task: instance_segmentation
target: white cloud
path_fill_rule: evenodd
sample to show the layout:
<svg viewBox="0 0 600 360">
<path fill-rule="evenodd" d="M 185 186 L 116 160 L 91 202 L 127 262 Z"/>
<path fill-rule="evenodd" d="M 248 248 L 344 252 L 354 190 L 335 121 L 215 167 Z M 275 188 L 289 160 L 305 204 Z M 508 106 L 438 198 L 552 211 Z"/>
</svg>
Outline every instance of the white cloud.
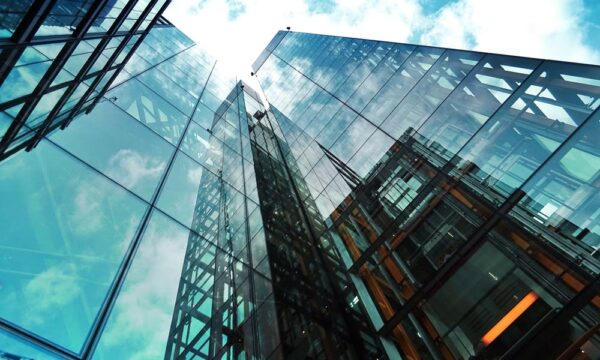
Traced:
<svg viewBox="0 0 600 360">
<path fill-rule="evenodd" d="M 192 186 L 196 186 L 201 183 L 202 177 L 203 172 L 204 172 L 202 167 L 196 166 L 198 167 L 194 167 L 187 170 L 187 179 L 190 184 L 192 184 Z"/>
<path fill-rule="evenodd" d="M 584 43 L 583 0 L 516 0 L 496 1 L 462 0 L 448 3 L 432 14 L 425 14 L 419 0 L 385 0 L 376 2 L 364 0 L 339 0 L 324 7 L 315 1 L 310 4 L 305 0 L 241 0 L 234 3 L 220 0 L 207 0 L 194 4 L 185 0 L 175 0 L 164 15 L 204 48 L 228 65 L 243 79 L 255 86 L 254 78 L 248 78 L 251 64 L 277 31 L 289 26 L 295 31 L 299 31 L 403 42 L 415 39 L 422 44 L 473 49 L 485 51 L 590 63 L 600 63 L 600 54 L 597 48 Z M 324 8 L 314 10 L 316 5 Z"/>
<path fill-rule="evenodd" d="M 182 265 L 188 239 L 187 231 L 169 222 L 165 223 L 161 217 L 158 222 L 151 222 L 145 234 L 133 264 L 128 274 L 125 285 L 119 296 L 109 324 L 102 338 L 99 349 L 108 358 L 147 359 L 163 357 L 172 317 L 173 305 L 176 297 Z"/>
<path fill-rule="evenodd" d="M 89 234 L 99 230 L 103 223 L 103 211 L 101 200 L 103 195 L 101 190 L 93 184 L 87 183 L 80 183 L 77 187 L 73 201 L 72 211 L 70 213 L 69 219 L 73 230 L 77 235 Z"/>
<path fill-rule="evenodd" d="M 243 5 L 244 11 L 234 18 L 230 18 L 230 7 L 227 2 L 219 0 L 207 0 L 198 5 L 190 5 L 190 1 L 176 0 L 170 6 L 164 15 L 201 46 L 216 56 L 219 61 L 229 66 L 243 79 L 253 85 L 253 78 L 249 78 L 250 66 L 277 31 L 289 26 L 295 31 L 300 31 L 398 41 L 407 41 L 412 29 L 416 27 L 422 15 L 417 0 L 388 0 L 375 2 L 364 0 L 339 1 L 329 13 L 313 11 L 304 0 L 248 0 L 240 1 Z"/>
<path fill-rule="evenodd" d="M 50 267 L 34 277 L 24 286 L 23 293 L 28 304 L 27 308 L 26 323 L 31 324 L 43 324 L 45 320 L 44 315 L 51 309 L 56 310 L 73 301 L 81 293 L 81 289 L 78 283 L 76 275 L 78 270 L 74 263 L 65 263 L 58 266 Z"/>
<path fill-rule="evenodd" d="M 136 187 L 140 182 L 149 178 L 158 178 L 166 166 L 165 162 L 154 158 L 146 157 L 133 150 L 127 149 L 122 149 L 110 158 L 109 163 L 108 175 L 124 186 L 131 189 Z"/>
<path fill-rule="evenodd" d="M 461 0 L 443 8 L 439 13 L 429 18 L 420 40 L 425 44 L 461 48 L 471 48 L 482 51 L 532 57 L 548 58 L 558 60 L 600 64 L 600 50 L 584 43 L 584 30 L 583 13 L 585 9 L 581 0 L 556 0 L 552 1 L 536 0 L 515 0 L 495 1 Z"/>
</svg>

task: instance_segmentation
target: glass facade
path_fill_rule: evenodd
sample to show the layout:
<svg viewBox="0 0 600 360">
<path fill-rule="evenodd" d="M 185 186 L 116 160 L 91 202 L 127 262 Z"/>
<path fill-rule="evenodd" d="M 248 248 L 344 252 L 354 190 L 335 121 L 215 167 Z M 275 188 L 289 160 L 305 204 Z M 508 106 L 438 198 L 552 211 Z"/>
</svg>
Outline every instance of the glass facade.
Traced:
<svg viewBox="0 0 600 360">
<path fill-rule="evenodd" d="M 240 80 L 159 15 L 169 1 L 32 1 L 0 6 L 0 56 L 14 62 L 0 67 L 0 130 L 3 134 L 0 182 L 0 359 L 486 359 L 503 358 L 594 359 L 600 357 L 599 314 L 600 230 L 600 146 L 600 67 L 413 45 L 279 31 L 253 64 L 263 95 Z"/>
<path fill-rule="evenodd" d="M 405 359 L 579 358 L 592 359 L 600 357 L 599 313 L 600 232 L 598 195 L 600 170 L 598 138 L 600 127 L 600 67 L 594 66 L 420 46 L 292 32 L 278 32 L 253 66 L 270 108 L 269 121 L 276 124 L 281 149 L 306 211 L 318 215 L 312 230 L 321 243 L 334 244 L 330 254 L 339 259 L 341 273 L 347 275 L 362 307 L 389 358 L 397 358 L 388 350 L 392 347 Z M 336 280 L 343 289 L 348 285 L 339 276 Z"/>
<path fill-rule="evenodd" d="M 111 85 L 120 72 L 153 27 L 167 26 L 166 21 L 160 18 L 170 1 L 166 0 L 48 0 L 7 0 L 0 3 L 0 95 L 0 159 L 4 159 L 22 149 L 30 150 L 39 144 L 44 135 L 57 128 L 65 128 L 77 114 L 90 111 Z"/>
</svg>

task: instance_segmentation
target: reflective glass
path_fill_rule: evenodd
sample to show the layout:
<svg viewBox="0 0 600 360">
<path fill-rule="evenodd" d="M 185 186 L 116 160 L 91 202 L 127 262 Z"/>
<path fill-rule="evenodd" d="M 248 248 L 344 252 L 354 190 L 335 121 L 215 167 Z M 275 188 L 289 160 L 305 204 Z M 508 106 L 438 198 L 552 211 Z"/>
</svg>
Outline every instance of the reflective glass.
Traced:
<svg viewBox="0 0 600 360">
<path fill-rule="evenodd" d="M 214 121 L 215 121 L 215 113 L 203 104 L 199 102 L 194 114 L 192 120 L 198 124 L 204 129 L 211 129 Z"/>
<path fill-rule="evenodd" d="M 0 2 L 0 38 L 10 38 L 27 11 L 33 2 L 33 0 L 7 0 Z"/>
<path fill-rule="evenodd" d="M 58 0 L 51 9 L 50 13 L 36 33 L 36 36 L 49 35 L 59 35 L 72 34 L 75 30 L 93 3 L 90 1 L 64 0 Z"/>
<path fill-rule="evenodd" d="M 376 130 L 365 142 L 363 146 L 358 151 L 349 162 L 348 165 L 362 177 L 365 177 L 374 167 L 377 162 L 388 160 L 385 156 L 386 152 L 391 148 L 394 143 L 394 140 L 379 130 Z"/>
<path fill-rule="evenodd" d="M 158 201 L 158 207 L 185 225 L 191 227 L 195 217 L 201 217 L 201 208 L 211 205 L 218 208 L 219 200 L 218 195 L 216 198 L 208 197 L 208 193 L 220 187 L 220 180 L 212 173 L 191 159 L 186 155 L 179 152 L 171 169 Z M 200 233 L 200 235 L 211 238 L 209 234 Z M 211 189 L 209 192 L 205 189 Z"/>
<path fill-rule="evenodd" d="M 366 106 L 362 114 L 367 118 L 377 124 L 381 124 L 399 102 L 403 100 L 405 97 L 422 78 L 425 73 L 429 70 L 442 54 L 443 50 L 434 48 L 421 47 L 417 47 L 403 63 L 396 65 L 396 70 L 387 82 L 381 84 L 374 89 L 377 93 L 371 102 L 367 105 L 365 101 L 361 102 L 362 107 Z M 363 84 L 361 87 L 369 86 L 369 84 Z"/>
<path fill-rule="evenodd" d="M 215 172 L 217 172 L 221 164 L 223 144 L 209 133 L 192 121 L 189 126 L 180 149 L 203 165 Z"/>
<path fill-rule="evenodd" d="M 521 84 L 539 62 L 538 60 L 492 55 L 487 55 L 460 85 L 448 97 L 417 131 L 415 137 L 419 143 L 442 158 L 441 162 L 450 159 L 489 118 L 509 97 Z"/>
<path fill-rule="evenodd" d="M 0 259 L 0 267 L 3 274 L 3 295 L 0 299 L 0 316 L 5 319 L 75 352 L 79 352 L 84 342 L 146 208 L 144 203 L 46 141 L 42 141 L 33 153 L 21 152 L 0 164 L 0 196 L 4 204 L 0 208 L 0 245 L 3 255 Z"/>
<path fill-rule="evenodd" d="M 183 263 L 188 241 L 205 241 L 158 211 L 154 211 L 145 229 L 137 252 L 101 337 L 93 359 L 163 359 L 168 339 Z"/>
<path fill-rule="evenodd" d="M 375 127 L 361 117 L 357 117 L 343 133 L 339 137 L 333 146 L 331 146 L 331 150 L 342 162 L 347 162 L 354 154 L 365 142 L 371 134 L 375 131 Z M 371 154 L 375 156 L 378 154 Z"/>
<path fill-rule="evenodd" d="M 44 121 L 46 119 L 47 115 L 54 107 L 68 88 L 64 87 L 59 89 L 43 95 L 31 113 L 26 121 L 26 123 L 30 128 L 34 128 Z"/>
<path fill-rule="evenodd" d="M 358 116 L 356 113 L 346 106 L 342 106 L 340 110 L 336 113 L 334 117 L 330 119 L 323 119 L 319 121 L 328 121 L 328 123 L 324 129 L 320 133 L 317 138 L 318 142 L 324 147 L 329 148 L 337 140 L 340 135 Z"/>
<path fill-rule="evenodd" d="M 176 144 L 181 135 L 188 120 L 185 115 L 155 93 L 135 79 L 132 79 L 106 93 L 108 98 L 115 98 L 114 103 L 173 144 Z"/>
<path fill-rule="evenodd" d="M 477 63 L 482 56 L 478 54 L 452 50 L 447 50 L 396 107 L 382 124 L 382 128 L 395 138 L 400 138 L 409 128 L 418 129 L 465 77 Z M 370 110 L 368 106 L 367 111 L 376 113 L 380 110 L 375 107 Z M 370 115 L 370 118 L 377 118 L 381 116 Z"/>
<path fill-rule="evenodd" d="M 553 152 L 600 104 L 600 70 L 587 66 L 545 62 L 522 86 L 512 99 L 501 108 L 467 144 L 458 157 L 458 166 L 467 176 L 466 181 L 480 192 L 496 201 L 500 202 L 524 182 Z"/>
<path fill-rule="evenodd" d="M 19 66 L 26 65 L 31 63 L 40 62 L 48 60 L 48 58 L 41 53 L 32 46 L 29 46 L 25 48 L 25 49 L 15 65 L 15 66 Z"/>
<path fill-rule="evenodd" d="M 486 242 L 462 266 L 424 305 L 425 312 L 453 354 L 459 358 L 468 358 L 480 352 L 486 346 L 491 353 L 502 353 L 510 349 L 516 340 L 524 335 L 549 312 L 558 305 L 552 296 L 516 266 L 514 262 L 503 254 L 498 248 Z M 496 337 L 491 345 L 489 339 L 490 333 L 495 333 Z M 502 328 L 497 324 L 506 323 L 507 319 L 513 320 Z M 495 327 L 503 330 L 494 332 Z M 522 305 L 525 298 L 528 305 Z"/>
<path fill-rule="evenodd" d="M 67 131 L 54 132 L 49 138 L 76 156 L 93 166 L 125 187 L 136 193 L 145 199 L 150 200 L 169 160 L 174 148 L 168 143 L 112 104 L 105 101 L 97 105 L 93 112 L 88 115 L 81 115 L 72 122 Z M 104 140 L 94 141 L 99 138 Z M 88 145 L 94 143 L 93 147 Z"/>
<path fill-rule="evenodd" d="M 2 139 L 2 138 L 10 126 L 14 118 L 10 116 L 6 113 L 3 111 L 1 112 L 0 113 L 0 139 Z"/>
<path fill-rule="evenodd" d="M 50 65 L 50 61 L 44 61 L 46 62 L 35 63 L 24 66 L 14 67 L 12 69 L 3 83 L 0 87 L 0 103 L 8 101 L 24 95 L 30 94 L 36 87 Z"/>
<path fill-rule="evenodd" d="M 538 231 L 555 246 L 575 256 L 582 252 L 596 253 L 600 246 L 600 184 L 598 180 L 600 173 L 600 144 L 597 139 L 600 132 L 600 114 L 596 113 L 594 117 L 590 118 L 564 146 L 549 159 L 522 188 L 526 194 L 511 214 L 528 228 Z"/>
<path fill-rule="evenodd" d="M 184 114 L 190 117 L 196 101 L 194 97 L 182 88 L 175 82 L 161 72 L 153 69 L 138 76 L 139 80 L 155 92 L 168 101 Z"/>
<path fill-rule="evenodd" d="M 7 332 L 0 330 L 0 357 L 9 360 L 25 360 L 29 359 L 44 360 L 57 360 L 61 358 L 37 347 Z"/>
<path fill-rule="evenodd" d="M 181 54 L 158 65 L 156 68 L 171 79 L 182 88 L 191 94 L 196 98 L 198 97 L 203 89 L 209 74 L 209 72 L 201 66 L 194 63 L 190 63 L 183 59 L 185 56 Z"/>
</svg>

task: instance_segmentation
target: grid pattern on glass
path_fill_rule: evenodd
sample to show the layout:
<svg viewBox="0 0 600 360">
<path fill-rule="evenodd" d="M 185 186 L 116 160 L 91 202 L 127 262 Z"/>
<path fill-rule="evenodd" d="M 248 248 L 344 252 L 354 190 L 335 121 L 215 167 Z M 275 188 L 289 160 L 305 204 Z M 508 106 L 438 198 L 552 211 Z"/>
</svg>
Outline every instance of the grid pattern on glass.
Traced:
<svg viewBox="0 0 600 360">
<path fill-rule="evenodd" d="M 25 147 L 30 149 L 36 146 L 46 132 L 69 123 L 73 117 L 84 110 L 82 106 L 101 94 L 98 87 L 104 87 L 117 75 L 132 48 L 146 36 L 151 27 L 141 29 L 140 25 L 145 22 L 156 21 L 168 2 L 164 0 L 116 1 L 87 1 L 60 0 L 56 1 L 35 1 L 26 8 L 22 2 L 0 12 L 0 19 L 14 18 L 16 9 L 24 11 L 24 15 L 1 50 L 0 93 L 4 95 L 0 101 L 0 109 L 5 110 L 19 104 L 23 104 L 10 127 L 1 133 L 0 148 L 1 157 L 5 158 Z M 16 138 L 25 124 L 37 133 L 32 133 L 26 138 L 20 136 Z M 134 21 L 126 30 L 118 28 L 126 21 Z M 44 112 L 39 112 L 38 103 L 44 99 Z M 45 96 L 50 93 L 59 94 L 60 88 L 62 92 L 60 97 Z M 31 46 L 33 41 L 49 44 Z"/>
<path fill-rule="evenodd" d="M 89 234 L 100 239 L 122 239 L 121 243 L 106 247 L 113 258 L 96 265 L 96 280 L 104 284 L 89 289 L 87 275 L 74 267 L 79 264 L 93 270 L 86 262 L 94 261 L 76 253 L 72 265 L 52 268 L 51 257 L 60 256 L 59 249 L 39 249 L 37 253 L 21 251 L 21 263 L 35 262 L 35 256 L 46 258 L 48 269 L 39 271 L 60 290 L 83 281 L 80 292 L 94 299 L 82 299 L 81 295 L 64 292 L 64 311 L 56 313 L 56 303 L 41 309 L 48 321 L 14 318 L 20 311 L 0 314 L 3 324 L 10 322 L 23 328 L 25 338 L 49 348 L 60 356 L 110 358 L 140 355 L 162 357 L 167 344 L 178 351 L 184 351 L 185 346 L 201 346 L 207 354 L 224 353 L 270 354 L 278 349 L 277 328 L 270 323 L 275 311 L 271 299 L 269 261 L 261 251 L 265 246 L 253 169 L 246 112 L 240 86 L 201 51 L 190 47 L 189 39 L 172 28 L 157 28 L 158 32 L 145 43 L 148 49 L 161 49 L 160 54 L 138 79 L 131 79 L 109 91 L 91 114 L 79 116 L 68 131 L 50 134 L 32 154 L 51 156 L 57 159 L 40 161 L 46 168 L 70 160 L 75 168 L 62 176 L 70 176 L 79 171 L 101 180 L 106 186 L 90 185 L 101 204 L 95 205 L 90 196 L 70 197 L 72 186 L 63 187 L 64 197 L 57 192 L 58 185 L 44 187 L 48 197 L 56 196 L 47 211 L 58 217 L 80 216 L 55 234 L 57 243 L 79 227 L 84 231 L 95 224 L 105 231 L 113 231 L 116 235 Z M 195 293 L 188 294 L 185 279 L 177 289 L 183 266 L 192 276 L 202 269 L 194 259 L 199 244 L 209 251 L 202 257 L 217 267 L 204 269 L 207 276 L 212 273 L 214 285 L 209 289 L 210 299 L 223 299 L 218 309 L 202 304 L 200 317 L 179 302 L 195 298 Z M 259 326 L 272 334 L 255 343 L 251 341 L 242 349 L 203 336 L 222 330 L 222 324 L 229 323 L 230 330 L 222 335 L 234 339 L 237 335 L 233 329 L 244 328 L 248 339 L 258 339 L 255 329 Z M 43 176 L 24 173 L 37 169 L 24 166 L 34 162 L 18 154 L 0 165 L 1 179 L 27 177 L 49 181 Z M 193 202 L 184 210 L 163 205 L 165 199 L 174 200 L 170 185 L 174 178 L 196 180 L 181 199 Z M 132 321 L 130 306 L 153 312 L 152 324 L 162 324 L 152 328 Z M 199 334 L 194 343 L 189 338 L 180 350 L 179 330 L 188 334 L 191 318 L 205 322 L 205 329 L 191 328 Z M 179 94 L 193 102 L 192 106 L 178 100 L 168 88 L 145 86 L 159 81 L 170 81 L 183 86 Z M 115 216 L 100 217 L 90 224 L 89 213 L 68 209 L 69 203 L 94 206 L 89 211 L 107 212 Z M 168 253 L 173 259 L 163 271 L 147 273 L 147 266 Z M 14 194 L 11 201 L 33 201 L 39 197 L 37 191 L 23 191 Z M 21 299 L 27 299 L 35 289 L 14 278 L 14 288 L 22 284 Z M 50 334 L 48 327 L 54 318 L 46 314 L 52 309 L 64 324 L 64 329 L 57 325 Z M 172 311 L 174 306 L 189 319 L 178 325 Z M 170 288 L 161 288 L 155 276 L 170 276 Z M 90 307 L 82 311 L 68 301 L 85 301 Z M 129 210 L 119 193 L 138 206 L 137 211 Z M 8 298 L 2 309 L 14 310 L 18 303 Z M 244 296 L 221 298 L 219 294 L 232 291 Z M 51 172 L 52 183 L 69 183 Z M 10 340 L 5 349 L 19 349 L 16 342 Z M 6 270 L 17 265 L 13 262 L 2 264 Z M 11 164 L 19 164 L 23 169 L 14 172 Z M 124 212 L 137 218 L 129 219 L 116 212 Z M 65 251 L 78 251 L 70 243 Z M 209 104 L 219 115 L 208 110 L 204 104 Z M 139 290 L 147 288 L 146 296 L 141 296 Z M 182 74 L 195 74 L 184 81 Z M 78 177 L 80 182 L 91 183 L 84 177 Z M 51 243 L 41 238 L 38 245 Z M 87 317 L 75 314 L 87 310 Z M 115 303 L 114 309 L 108 313 L 110 303 Z M 261 267 L 252 268 L 253 259 Z M 121 207 L 109 201 L 124 202 Z M 13 118 L 3 111 L 7 121 Z M 8 213 L 2 220 L 11 221 Z M 205 176 L 198 172 L 204 166 Z M 223 274 L 225 266 L 232 271 Z M 98 331 L 105 322 L 105 331 Z M 113 225 L 101 221 L 119 222 Z M 112 132 L 121 129 L 118 136 Z"/>
<path fill-rule="evenodd" d="M 513 277 L 497 288 L 519 301 L 530 289 L 539 300 L 514 324 L 541 332 L 540 317 L 551 314 L 554 307 L 566 305 L 582 288 L 590 300 L 598 268 L 597 200 L 593 190 L 599 173 L 591 140 L 597 135 L 598 67 L 417 46 L 393 74 L 382 65 L 391 55 L 382 42 L 289 32 L 278 36 L 278 46 L 261 54 L 258 77 L 282 133 L 280 138 L 287 142 L 285 152 L 294 172 L 307 183 L 299 187 L 309 203 L 313 198 L 350 272 L 355 273 L 361 299 L 373 300 L 372 323 L 385 319 L 380 332 L 395 340 L 398 350 L 408 356 L 418 356 L 417 348 L 440 357 L 498 356 L 511 348 L 510 336 L 521 334 L 513 327 L 491 343 L 479 344 L 485 333 L 471 327 L 479 314 L 463 318 L 450 333 L 443 328 L 452 321 L 435 319 L 434 313 L 423 313 L 419 301 L 437 296 L 447 302 L 448 296 L 434 294 L 475 249 L 487 241 L 526 260 L 536 271 L 520 262 L 512 272 L 523 280 L 518 293 Z M 485 308 L 493 297 L 479 297 L 473 310 L 499 322 L 516 302 L 489 311 Z M 572 274 L 557 279 L 557 270 L 572 263 Z M 457 296 L 452 301 L 463 310 L 468 309 L 467 300 Z M 502 230 L 503 237 L 486 238 L 495 227 Z M 428 53 L 433 58 L 421 58 L 409 65 L 417 53 Z M 585 314 L 598 320 L 597 310 Z M 480 323 L 481 329 L 494 325 Z"/>
</svg>

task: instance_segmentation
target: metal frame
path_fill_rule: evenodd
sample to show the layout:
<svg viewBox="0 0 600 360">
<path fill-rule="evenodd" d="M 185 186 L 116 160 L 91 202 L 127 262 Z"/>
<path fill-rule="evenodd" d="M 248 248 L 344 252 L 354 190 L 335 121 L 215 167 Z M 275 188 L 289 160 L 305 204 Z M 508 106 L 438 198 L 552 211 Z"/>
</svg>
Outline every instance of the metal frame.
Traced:
<svg viewBox="0 0 600 360">
<path fill-rule="evenodd" d="M 0 105 L 0 111 L 24 103 L 21 109 L 0 141 L 0 161 L 10 156 L 24 148 L 28 151 L 34 148 L 46 134 L 60 126 L 63 130 L 79 113 L 90 111 L 109 88 L 132 55 L 161 17 L 171 0 L 166 0 L 143 31 L 138 30 L 159 0 L 153 0 L 148 3 L 129 31 L 118 30 L 139 0 L 130 0 L 123 8 L 106 33 L 87 33 L 91 26 L 99 17 L 104 6 L 111 4 L 106 0 L 95 0 L 82 18 L 72 35 L 54 35 L 33 37 L 50 12 L 57 0 L 36 0 L 22 20 L 12 37 L 7 41 L 0 41 L 0 59 L 4 60 L 0 66 L 0 84 L 5 80 L 25 49 L 29 46 L 56 43 L 65 44 L 44 75 L 32 93 L 8 101 Z M 51 85 L 82 40 L 100 39 L 99 44 L 89 56 L 73 80 L 56 85 Z M 17 136 L 33 111 L 44 95 L 65 87 L 65 91 L 41 124 L 27 133 L 30 137 L 15 147 L 13 143 L 18 140 Z M 122 37 L 121 41 L 101 70 L 92 73 L 88 72 L 100 56 L 111 39 Z M 94 78 L 87 90 L 71 109 L 62 109 L 83 81 Z M 131 48 L 121 64 L 115 64 L 116 60 L 128 44 Z M 164 19 L 159 26 L 164 27 L 173 26 Z M 135 43 L 129 44 L 131 37 L 140 35 Z M 106 81 L 103 87 L 98 93 L 96 88 L 101 82 Z M 112 75 L 107 82 L 105 76 L 112 71 Z M 95 96 L 97 101 L 89 102 Z"/>
<path fill-rule="evenodd" d="M 450 172 L 453 168 L 453 162 L 457 157 L 451 159 L 442 167 L 433 165 L 424 155 L 420 155 L 410 145 L 396 141 L 402 151 L 411 154 L 431 167 L 437 172 L 418 193 L 407 208 L 420 203 L 426 195 L 444 181 L 479 200 L 493 209 L 493 213 L 477 230 L 442 267 L 432 279 L 423 284 L 416 283 L 418 289 L 414 295 L 390 318 L 378 332 L 381 336 L 390 336 L 393 329 L 403 321 L 410 318 L 412 310 L 430 295 L 460 268 L 460 267 L 485 241 L 486 236 L 525 195 L 521 188 L 547 163 L 551 160 L 553 156 L 548 156 L 523 182 L 521 186 L 516 190 L 501 205 L 493 205 L 470 189 L 459 179 L 455 179 Z M 349 270 L 356 273 L 385 242 L 395 235 L 396 223 L 403 219 L 397 219 L 386 227 L 374 242 L 370 243 L 368 247 L 354 263 Z M 266 49 L 262 52 L 267 52 L 305 77 L 308 81 L 345 105 L 347 104 L 280 56 L 276 55 L 273 49 Z M 360 200 L 364 198 L 366 189 L 362 184 L 358 184 L 351 195 L 354 199 L 347 208 L 337 209 L 344 214 L 349 214 L 360 204 Z M 551 152 L 556 155 L 563 147 L 568 145 L 570 141 L 599 110 L 590 113 L 562 142 L 560 146 Z M 518 95 L 518 88 L 539 74 L 542 64 L 550 62 L 542 60 L 512 93 L 510 97 Z M 597 279 L 595 280 L 579 266 L 575 266 L 573 270 L 592 282 L 586 289 L 594 288 L 597 294 Z M 528 337 L 538 339 L 544 338 L 537 333 L 550 332 L 542 327 L 536 327 Z M 344 220 L 347 216 L 341 215 L 327 227 L 334 228 Z M 571 264 L 567 255 L 552 251 L 558 260 L 563 260 Z M 554 314 L 546 320 L 551 329 L 553 324 L 562 320 L 554 320 Z M 581 306 L 574 305 L 576 301 L 572 300 L 568 302 L 567 307 L 581 310 Z M 550 246 L 541 242 L 540 246 L 545 249 L 552 250 Z M 340 164 L 334 161 L 335 166 L 340 173 Z M 588 303 L 592 297 L 588 294 L 585 299 Z M 438 107 L 450 97 L 450 92 Z M 348 107 L 360 116 L 363 116 L 350 106 Z M 461 83 L 469 78 L 468 74 L 462 79 Z M 332 159 L 328 152 L 324 151 L 326 156 Z M 511 352 L 519 351 L 516 346 Z M 372 124 L 385 133 L 378 125 Z M 474 66 L 470 71 L 474 71 L 478 66 Z M 484 55 L 489 55 L 485 53 L 472 52 Z M 262 58 L 261 65 L 267 60 Z M 584 290 L 589 294 L 592 290 Z M 480 63 L 485 58 L 481 56 Z M 510 98 L 504 102 L 510 103 Z M 460 83 L 455 88 L 460 88 Z M 501 110 L 501 105 L 496 111 Z M 590 65 L 576 64 L 582 66 Z M 478 132 L 484 128 L 480 127 Z M 475 136 L 477 132 L 470 137 Z"/>
</svg>

